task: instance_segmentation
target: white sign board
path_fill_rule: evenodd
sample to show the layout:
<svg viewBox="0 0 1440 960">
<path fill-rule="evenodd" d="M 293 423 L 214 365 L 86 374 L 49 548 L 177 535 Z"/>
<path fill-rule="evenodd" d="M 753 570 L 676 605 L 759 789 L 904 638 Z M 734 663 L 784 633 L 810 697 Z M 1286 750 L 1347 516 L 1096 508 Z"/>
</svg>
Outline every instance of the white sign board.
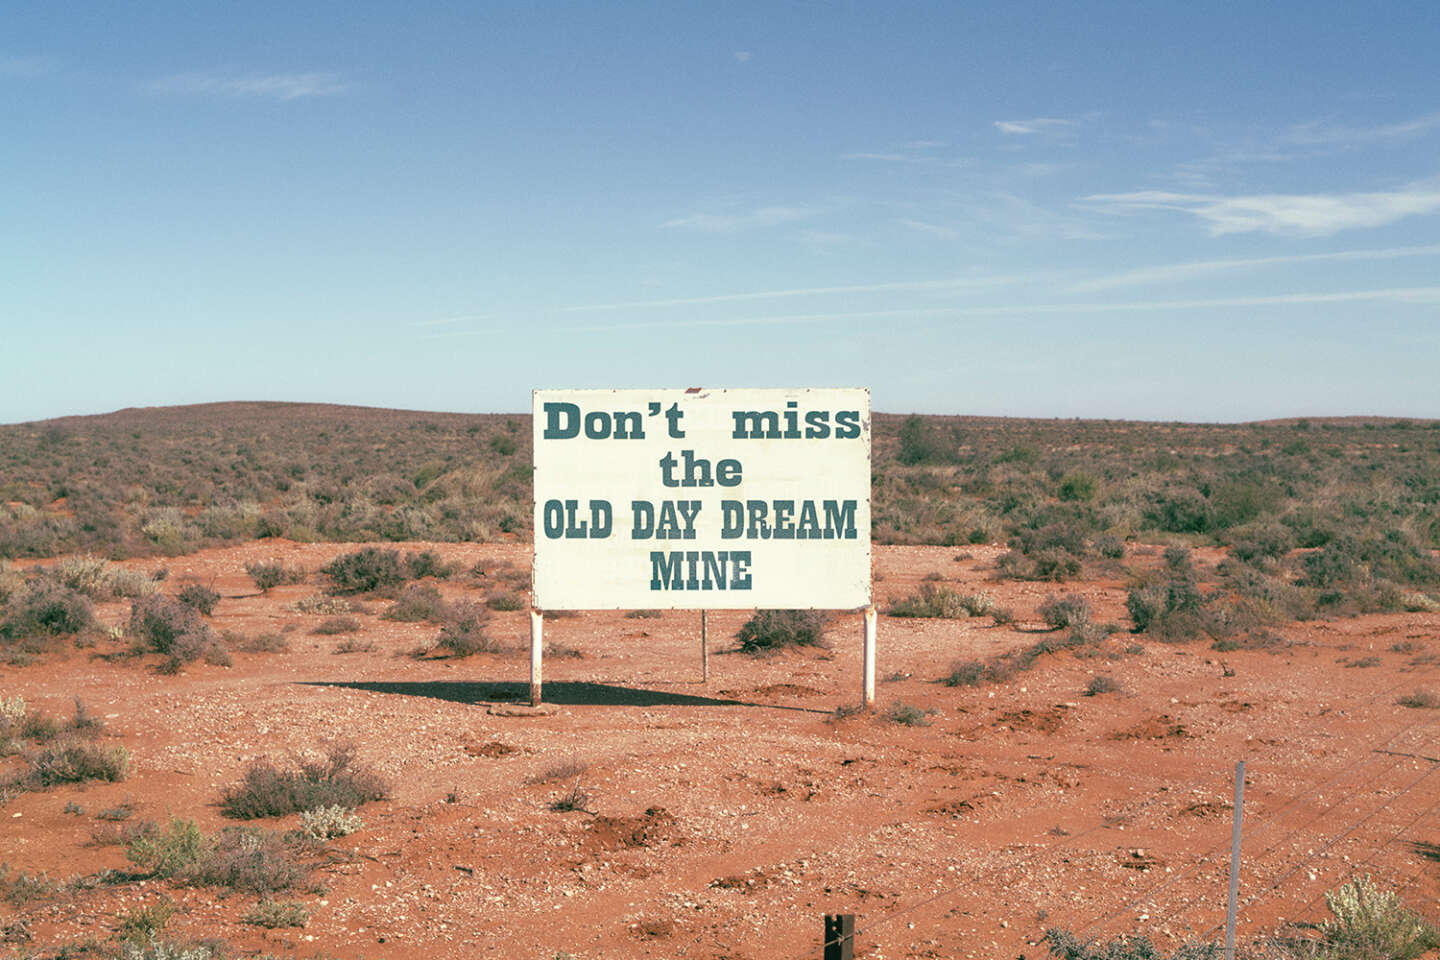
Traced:
<svg viewBox="0 0 1440 960">
<path fill-rule="evenodd" d="M 867 389 L 748 389 L 744 390 L 542 390 L 534 392 L 534 604 L 539 609 L 856 609 L 870 604 L 870 409 Z"/>
</svg>

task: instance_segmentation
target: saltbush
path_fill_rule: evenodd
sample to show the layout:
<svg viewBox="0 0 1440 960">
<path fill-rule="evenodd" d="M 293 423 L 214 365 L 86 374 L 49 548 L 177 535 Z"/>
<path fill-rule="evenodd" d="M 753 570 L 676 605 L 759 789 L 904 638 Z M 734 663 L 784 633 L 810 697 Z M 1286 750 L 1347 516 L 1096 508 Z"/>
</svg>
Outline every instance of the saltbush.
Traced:
<svg viewBox="0 0 1440 960">
<path fill-rule="evenodd" d="M 313 841 L 320 842 L 349 835 L 363 826 L 363 819 L 351 809 L 338 804 L 302 811 L 300 818 L 300 830 Z"/>
<path fill-rule="evenodd" d="M 1058 596 L 1051 594 L 1038 609 L 1038 613 L 1052 629 L 1061 629 L 1082 626 L 1090 622 L 1091 608 L 1088 599 L 1078 594 L 1069 593 Z"/>
<path fill-rule="evenodd" d="M 283 562 L 276 560 L 264 562 L 250 562 L 245 564 L 245 570 L 261 591 L 266 592 L 276 586 L 304 583 L 308 573 L 302 568 L 286 566 Z"/>
<path fill-rule="evenodd" d="M 320 807 L 338 805 L 351 808 L 388 797 L 388 786 L 378 774 L 357 760 L 353 745 L 338 745 L 330 748 L 323 760 L 300 759 L 294 769 L 284 769 L 267 759 L 255 760 L 246 770 L 240 783 L 225 789 L 220 807 L 225 815 L 237 819 L 283 816 Z"/>
<path fill-rule="evenodd" d="M 26 582 L 6 605 L 3 618 L 0 622 L 0 637 L 18 639 L 27 637 L 72 635 L 93 627 L 96 623 L 93 608 L 88 598 L 79 592 L 51 579 L 37 577 Z"/>
<path fill-rule="evenodd" d="M 453 657 L 461 658 L 480 653 L 496 652 L 499 644 L 487 633 L 486 627 L 490 618 L 488 611 L 481 605 L 463 601 L 452 605 L 435 644 Z"/>
<path fill-rule="evenodd" d="M 793 646 L 814 646 L 822 644 L 825 619 L 819 612 L 812 610 L 760 610 L 743 625 L 737 634 L 741 650 L 746 653 L 755 654 L 770 652 Z"/>
<path fill-rule="evenodd" d="M 436 588 L 425 584 L 412 584 L 407 586 L 401 595 L 382 615 L 384 619 L 403 622 L 440 621 L 445 617 L 448 606 Z"/>
<path fill-rule="evenodd" d="M 191 583 L 183 586 L 178 593 L 177 598 L 179 602 L 195 609 L 205 616 L 210 616 L 221 598 L 220 594 L 209 587 L 196 583 Z"/>
<path fill-rule="evenodd" d="M 321 568 L 321 572 L 330 579 L 331 592 L 341 594 L 369 593 L 397 587 L 407 579 L 398 551 L 372 547 L 342 555 Z"/>
</svg>

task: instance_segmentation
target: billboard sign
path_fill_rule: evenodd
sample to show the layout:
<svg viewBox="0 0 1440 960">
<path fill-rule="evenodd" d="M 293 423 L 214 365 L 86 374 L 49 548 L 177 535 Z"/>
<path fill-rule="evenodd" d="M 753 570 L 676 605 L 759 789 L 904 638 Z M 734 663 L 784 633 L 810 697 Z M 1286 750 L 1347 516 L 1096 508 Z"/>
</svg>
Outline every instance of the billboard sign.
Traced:
<svg viewBox="0 0 1440 960">
<path fill-rule="evenodd" d="M 870 409 L 867 389 L 638 390 L 539 390 L 534 392 L 534 605 L 539 609 L 736 609 L 775 608 L 856 609 L 870 604 Z"/>
</svg>

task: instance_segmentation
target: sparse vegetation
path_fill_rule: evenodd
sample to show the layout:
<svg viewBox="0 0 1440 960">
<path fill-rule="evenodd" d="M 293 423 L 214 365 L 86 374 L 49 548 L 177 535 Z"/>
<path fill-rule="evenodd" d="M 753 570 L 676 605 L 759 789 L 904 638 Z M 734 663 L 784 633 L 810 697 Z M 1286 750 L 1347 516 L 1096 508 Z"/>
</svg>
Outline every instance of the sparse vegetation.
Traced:
<svg viewBox="0 0 1440 960">
<path fill-rule="evenodd" d="M 361 623 L 357 618 L 349 616 L 332 616 L 322 621 L 313 628 L 311 632 L 316 635 L 327 636 L 358 632 L 361 628 Z"/>
<path fill-rule="evenodd" d="M 966 660 L 954 663 L 950 671 L 941 681 L 944 685 L 953 687 L 968 686 L 979 686 L 986 678 L 986 666 L 983 662 L 976 660 Z"/>
<path fill-rule="evenodd" d="M 323 760 L 299 759 L 291 769 L 283 768 L 268 760 L 256 760 L 247 769 L 240 783 L 228 788 L 222 796 L 221 808 L 224 815 L 237 819 L 251 819 L 280 816 L 336 805 L 352 809 L 388 797 L 388 786 L 378 774 L 358 761 L 353 745 L 338 745 L 328 749 Z"/>
<path fill-rule="evenodd" d="M 216 606 L 221 598 L 219 593 L 208 587 L 197 583 L 190 583 L 183 586 L 177 595 L 179 602 L 195 609 L 203 615 L 208 616 L 212 615 Z"/>
<path fill-rule="evenodd" d="M 425 621 L 438 622 L 445 618 L 449 608 L 436 587 L 424 584 L 411 584 L 405 588 L 399 597 L 382 615 L 383 619 L 406 622 L 414 622 Z"/>
<path fill-rule="evenodd" d="M 929 726 L 932 722 L 930 718 L 936 711 L 923 709 L 897 700 L 887 710 L 884 715 L 885 719 L 893 723 L 908 726 Z"/>
<path fill-rule="evenodd" d="M 126 845 L 126 857 L 149 876 L 195 885 L 219 887 L 262 896 L 303 886 L 309 871 L 299 860 L 293 847 L 279 834 L 246 827 L 226 827 L 214 836 L 206 837 L 191 819 L 172 818 L 164 828 L 149 822 L 133 832 Z"/>
<path fill-rule="evenodd" d="M 886 615 L 901 617 L 934 617 L 938 619 L 955 620 L 971 615 L 972 603 L 968 603 L 969 597 L 964 597 L 947 587 L 938 587 L 931 583 L 921 583 L 919 591 L 890 604 L 890 609 L 886 609 Z"/>
<path fill-rule="evenodd" d="M 1089 623 L 1091 615 L 1091 609 L 1088 599 L 1078 594 L 1069 593 L 1058 596 L 1050 595 L 1037 611 L 1051 629 L 1057 630 L 1072 627 L 1079 627 Z"/>
<path fill-rule="evenodd" d="M 1114 678 L 1107 675 L 1098 675 L 1092 678 L 1085 691 L 1085 696 L 1095 696 L 1110 693 L 1119 692 L 1121 688 L 1120 684 Z"/>
<path fill-rule="evenodd" d="M 452 657 L 462 658 L 481 653 L 491 653 L 499 650 L 498 643 L 486 632 L 490 615 L 487 609 L 477 604 L 462 601 L 451 606 L 435 644 Z"/>
<path fill-rule="evenodd" d="M 1440 945 L 1440 930 L 1405 905 L 1394 892 L 1379 889 L 1368 874 L 1350 881 L 1325 895 L 1331 916 L 1314 928 L 1317 936 L 1269 938 L 1248 946 L 1238 945 L 1236 956 L 1246 960 L 1413 960 Z M 1120 937 L 1105 943 L 1081 940 L 1065 928 L 1050 928 L 1042 937 L 1051 957 L 1061 960 L 1221 960 L 1225 954 L 1219 942 L 1193 942 L 1181 945 L 1172 952 L 1161 952 L 1144 936 Z"/>
<path fill-rule="evenodd" d="M 156 652 L 166 658 L 160 668 L 163 672 L 176 673 L 185 665 L 200 659 L 219 665 L 229 665 L 230 659 L 218 635 L 204 620 L 198 609 L 161 594 L 156 594 L 137 601 L 133 604 L 126 630 L 140 653 Z"/>
<path fill-rule="evenodd" d="M 249 910 L 243 918 L 244 922 L 269 929 L 286 928 L 303 928 L 308 923 L 309 917 L 308 909 L 301 903 L 290 901 L 278 901 L 267 898 L 262 900 Z"/>
<path fill-rule="evenodd" d="M 230 649 L 250 653 L 279 653 L 287 651 L 290 645 L 284 636 L 278 632 L 268 631 L 253 635 L 249 635 L 227 630 L 222 633 L 222 642 Z"/>
<path fill-rule="evenodd" d="M 408 578 L 397 550 L 370 547 L 339 556 L 320 570 L 329 579 L 331 592 L 338 594 L 374 593 L 399 587 Z"/>
<path fill-rule="evenodd" d="M 1430 690 L 1421 689 L 1400 697 L 1397 701 L 1398 705 L 1410 708 L 1423 709 L 1440 709 L 1440 695 Z"/>
<path fill-rule="evenodd" d="M 485 604 L 491 610 L 503 612 L 511 612 L 525 609 L 528 605 L 526 598 L 516 592 L 508 591 L 491 595 L 486 598 Z"/>
<path fill-rule="evenodd" d="M 363 826 L 363 819 L 350 808 L 337 804 L 302 811 L 300 819 L 300 829 L 312 840 L 320 842 L 349 835 Z"/>
<path fill-rule="evenodd" d="M 254 562 L 246 563 L 245 570 L 260 590 L 264 593 L 277 586 L 304 583 L 308 576 L 307 572 L 301 567 L 291 567 L 278 560 Z"/>
<path fill-rule="evenodd" d="M 586 811 L 586 807 L 590 800 L 589 795 L 582 789 L 578 779 L 573 785 L 549 804 L 549 809 L 553 812 L 563 812 Z"/>
<path fill-rule="evenodd" d="M 743 625 L 737 633 L 741 651 L 752 655 L 779 651 L 786 648 L 800 646 L 817 646 L 822 644 L 825 621 L 819 612 L 811 610 L 760 610 Z"/>
</svg>

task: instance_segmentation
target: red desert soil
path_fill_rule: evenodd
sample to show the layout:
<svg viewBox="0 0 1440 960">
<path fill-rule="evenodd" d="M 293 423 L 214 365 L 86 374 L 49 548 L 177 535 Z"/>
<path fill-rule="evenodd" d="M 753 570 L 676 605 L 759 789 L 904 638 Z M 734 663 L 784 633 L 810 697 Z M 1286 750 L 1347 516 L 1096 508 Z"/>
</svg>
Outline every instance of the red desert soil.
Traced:
<svg viewBox="0 0 1440 960">
<path fill-rule="evenodd" d="M 956 659 L 988 657 L 1041 637 L 1035 611 L 1055 586 L 991 580 L 997 548 L 875 547 L 876 603 L 910 594 L 929 573 L 960 592 L 991 591 L 1020 621 L 880 619 L 878 711 L 836 718 L 835 708 L 856 704 L 860 690 L 860 616 L 837 615 L 826 632 L 829 646 L 760 659 L 727 652 L 746 613 L 711 613 L 710 683 L 700 683 L 699 613 L 673 612 L 645 620 L 605 611 L 547 621 L 546 642 L 580 653 L 546 658 L 548 716 L 486 709 L 527 690 L 527 613 L 496 613 L 491 630 L 513 650 L 458 660 L 405 655 L 437 634 L 435 626 L 379 620 L 385 602 L 370 602 L 354 654 L 333 652 L 342 639 L 309 632 L 323 617 L 288 610 L 314 583 L 258 594 L 243 569 L 247 561 L 278 559 L 313 570 L 354 546 L 267 541 L 171 559 L 168 590 L 195 579 L 222 593 L 214 624 L 248 633 L 288 630 L 288 653 L 236 653 L 231 668 L 194 663 L 177 677 L 156 673 L 153 659 L 97 660 L 121 641 L 0 671 L 0 692 L 59 714 L 81 697 L 134 756 L 127 781 L 22 794 L 0 812 L 0 859 L 14 869 L 64 878 L 127 866 L 121 848 L 94 843 L 95 812 L 130 801 L 140 818 L 194 817 L 207 832 L 223 827 L 218 798 L 255 757 L 283 759 L 345 739 L 394 783 L 393 799 L 363 807 L 364 829 L 336 842 L 305 929 L 267 932 L 241 922 L 251 898 L 155 882 L 90 888 L 37 910 L 31 948 L 109 936 L 115 915 L 167 894 L 180 905 L 168 935 L 223 938 L 242 948 L 355 957 L 623 957 L 784 958 L 816 955 L 825 912 L 857 913 L 857 955 L 872 957 L 1041 957 L 1043 929 L 1059 925 L 1097 937 L 1138 930 L 1165 944 L 1214 932 L 1224 919 L 1234 762 L 1247 761 L 1241 938 L 1260 936 L 1284 920 L 1318 920 L 1325 890 L 1367 871 L 1424 909 L 1440 894 L 1437 821 L 1440 710 L 1405 709 L 1396 698 L 1434 684 L 1440 614 L 1381 615 L 1287 626 L 1285 650 L 1217 653 L 1204 646 L 1151 643 L 1114 661 L 1053 654 L 1004 684 L 953 688 L 937 683 Z M 413 544 L 464 565 L 528 567 L 527 545 Z M 1064 584 L 1090 598 L 1097 620 L 1125 621 L 1123 583 Z M 557 814 L 547 808 L 575 779 L 541 781 L 547 771 L 577 761 L 587 809 Z M 931 711 L 928 725 L 901 725 L 884 717 L 896 701 Z M 438 585 L 446 597 L 481 599 L 485 583 L 463 577 Z M 1095 674 L 1113 676 L 1119 692 L 1083 695 Z M 106 623 L 122 623 L 127 604 L 100 605 Z M 1373 656 L 1379 666 L 1344 667 Z M 0 904 L 0 926 L 16 914 Z"/>
</svg>

